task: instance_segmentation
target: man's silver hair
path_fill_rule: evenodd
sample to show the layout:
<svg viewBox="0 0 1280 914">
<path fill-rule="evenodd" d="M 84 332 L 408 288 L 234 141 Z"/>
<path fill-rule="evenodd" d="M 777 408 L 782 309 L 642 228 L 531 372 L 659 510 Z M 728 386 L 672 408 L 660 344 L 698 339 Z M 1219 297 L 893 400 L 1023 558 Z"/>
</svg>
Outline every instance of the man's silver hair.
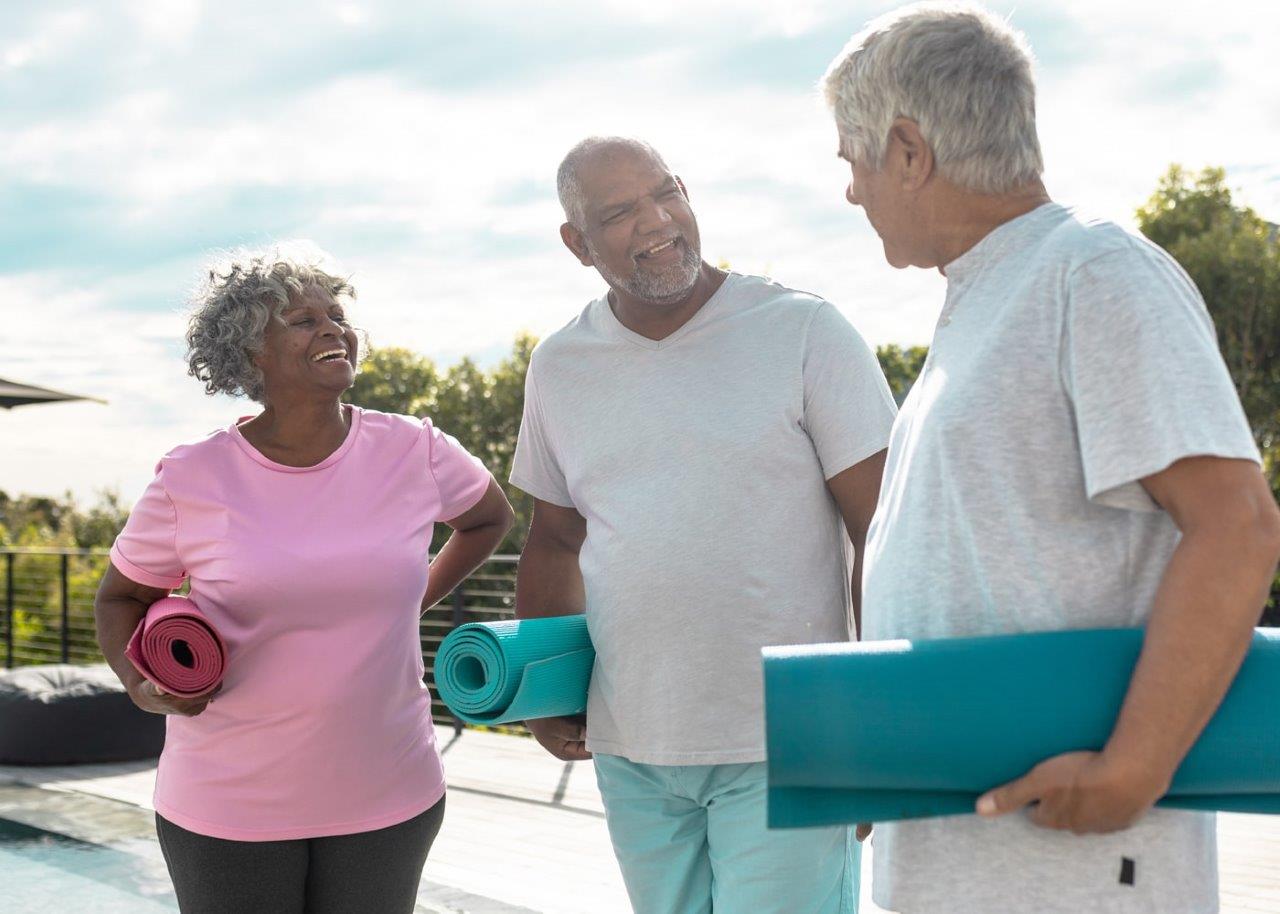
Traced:
<svg viewBox="0 0 1280 914">
<path fill-rule="evenodd" d="M 662 156 L 648 143 L 638 139 L 618 136 L 592 136 L 584 139 L 571 148 L 560 164 L 557 174 L 557 193 L 567 221 L 580 230 L 585 229 L 585 200 L 578 173 L 583 163 L 596 154 L 607 150 L 620 149 L 650 158 L 664 169 L 669 170 Z"/>
<path fill-rule="evenodd" d="M 190 302 L 192 308 L 186 333 L 188 373 L 204 383 L 207 394 L 244 395 L 263 403 L 264 378 L 252 359 L 262 351 L 267 324 L 308 289 L 316 288 L 342 302 L 354 300 L 356 291 L 347 279 L 338 275 L 325 252 L 306 242 L 290 242 L 265 251 L 232 250 L 212 265 Z"/>
<path fill-rule="evenodd" d="M 1040 176 L 1044 167 L 1035 124 L 1035 87 L 1032 73 L 1033 59 L 1024 36 L 980 6 L 956 3 L 916 3 L 873 20 L 853 38 L 828 69 L 821 86 L 837 123 L 842 153 L 852 161 L 876 170 L 882 165 L 892 123 L 897 116 L 915 120 L 931 148 L 941 174 L 956 185 L 975 192 L 994 194 L 1007 192 Z"/>
</svg>

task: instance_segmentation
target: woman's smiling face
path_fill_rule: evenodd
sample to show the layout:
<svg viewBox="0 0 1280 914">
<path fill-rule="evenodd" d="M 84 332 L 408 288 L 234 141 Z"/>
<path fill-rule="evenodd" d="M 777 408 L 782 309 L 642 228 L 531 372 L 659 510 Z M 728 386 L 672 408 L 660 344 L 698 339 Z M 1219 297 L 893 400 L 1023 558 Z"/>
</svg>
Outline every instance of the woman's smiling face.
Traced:
<svg viewBox="0 0 1280 914">
<path fill-rule="evenodd" d="M 346 317 L 343 305 L 321 289 L 314 286 L 291 298 L 288 305 L 269 321 L 264 334 L 263 351 L 255 357 L 255 363 L 263 373 L 267 398 L 308 390 L 323 390 L 339 395 L 354 383 L 358 354 L 358 338 Z"/>
</svg>

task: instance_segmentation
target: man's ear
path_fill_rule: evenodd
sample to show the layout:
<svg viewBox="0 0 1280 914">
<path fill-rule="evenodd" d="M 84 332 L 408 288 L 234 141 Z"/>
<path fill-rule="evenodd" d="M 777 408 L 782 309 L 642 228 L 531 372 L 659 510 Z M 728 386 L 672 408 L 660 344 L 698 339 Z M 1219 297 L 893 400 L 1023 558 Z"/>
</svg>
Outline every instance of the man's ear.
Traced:
<svg viewBox="0 0 1280 914">
<path fill-rule="evenodd" d="M 560 226 L 560 235 L 564 244 L 583 266 L 594 267 L 594 262 L 588 250 L 585 238 L 582 232 L 570 223 L 566 222 Z"/>
<path fill-rule="evenodd" d="M 890 127 L 888 156 L 894 159 L 903 189 L 910 191 L 917 190 L 927 182 L 933 173 L 935 164 L 931 148 L 921 132 L 918 124 L 913 120 L 899 116 Z"/>
<path fill-rule="evenodd" d="M 677 175 L 673 176 L 675 181 L 686 201 L 689 201 L 690 197 L 686 187 L 684 183 L 680 177 Z"/>
</svg>

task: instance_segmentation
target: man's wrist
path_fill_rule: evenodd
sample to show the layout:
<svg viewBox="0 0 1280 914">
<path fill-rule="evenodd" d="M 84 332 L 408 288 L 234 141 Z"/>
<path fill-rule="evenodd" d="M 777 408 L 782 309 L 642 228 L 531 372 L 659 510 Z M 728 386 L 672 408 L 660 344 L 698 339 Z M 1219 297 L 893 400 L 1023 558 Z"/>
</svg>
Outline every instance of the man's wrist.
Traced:
<svg viewBox="0 0 1280 914">
<path fill-rule="evenodd" d="M 1178 762 L 1171 760 L 1169 753 L 1154 751 L 1139 751 L 1137 747 L 1128 746 L 1111 741 L 1100 754 L 1100 759 L 1109 779 L 1122 793 L 1147 798 L 1153 803 L 1168 792 Z"/>
</svg>

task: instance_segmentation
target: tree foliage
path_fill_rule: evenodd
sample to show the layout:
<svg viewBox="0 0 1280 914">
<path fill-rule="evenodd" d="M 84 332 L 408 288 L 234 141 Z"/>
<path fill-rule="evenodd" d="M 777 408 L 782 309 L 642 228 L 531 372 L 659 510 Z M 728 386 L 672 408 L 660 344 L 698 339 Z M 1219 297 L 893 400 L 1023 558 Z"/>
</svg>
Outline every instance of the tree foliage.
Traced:
<svg viewBox="0 0 1280 914">
<path fill-rule="evenodd" d="M 108 548 L 123 527 L 129 511 L 122 503 L 119 494 L 112 489 L 98 493 L 96 502 L 84 509 L 69 492 L 62 499 L 40 496 L 10 496 L 0 490 L 0 546 L 23 547 Z"/>
<path fill-rule="evenodd" d="M 876 354 L 896 402 L 901 405 L 921 370 L 929 349 L 924 346 L 901 347 L 894 343 L 877 347 Z"/>
</svg>

